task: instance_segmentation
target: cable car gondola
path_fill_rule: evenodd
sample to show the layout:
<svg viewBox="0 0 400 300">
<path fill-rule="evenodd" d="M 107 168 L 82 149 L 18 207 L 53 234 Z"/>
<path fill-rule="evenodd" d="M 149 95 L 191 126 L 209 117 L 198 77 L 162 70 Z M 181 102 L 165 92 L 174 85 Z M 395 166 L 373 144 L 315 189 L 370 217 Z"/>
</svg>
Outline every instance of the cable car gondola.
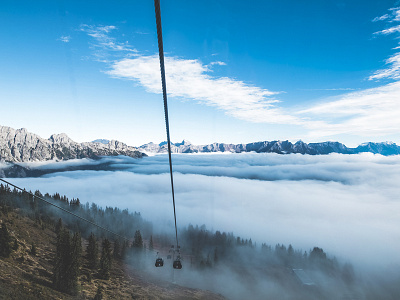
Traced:
<svg viewBox="0 0 400 300">
<path fill-rule="evenodd" d="M 182 269 L 182 265 L 180 259 L 176 259 L 173 263 L 173 268 L 176 269 Z"/>
<path fill-rule="evenodd" d="M 181 258 L 180 253 L 174 261 L 173 264 L 173 268 L 176 269 L 182 269 Z"/>
<path fill-rule="evenodd" d="M 155 267 L 163 267 L 164 261 L 162 258 L 157 258 L 155 263 Z"/>
</svg>

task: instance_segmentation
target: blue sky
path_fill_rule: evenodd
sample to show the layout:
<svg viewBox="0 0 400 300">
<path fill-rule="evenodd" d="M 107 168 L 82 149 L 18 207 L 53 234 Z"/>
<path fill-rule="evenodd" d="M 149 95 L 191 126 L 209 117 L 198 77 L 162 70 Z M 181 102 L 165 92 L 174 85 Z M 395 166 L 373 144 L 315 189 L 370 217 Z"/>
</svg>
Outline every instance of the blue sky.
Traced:
<svg viewBox="0 0 400 300">
<path fill-rule="evenodd" d="M 351 146 L 367 141 L 391 141 L 399 143 L 400 119 L 400 2 L 395 1 L 279 1 L 161 1 L 172 141 L 187 139 L 196 144 L 219 142 L 242 143 L 265 140 L 302 140 L 308 142 L 336 140 Z M 1 49 L 0 90 L 2 109 L 0 125 L 27 129 L 45 138 L 54 133 L 66 132 L 73 140 L 80 142 L 103 138 L 119 140 L 133 146 L 165 140 L 165 132 L 153 1 L 26 1 L 4 1 L 0 14 L 2 45 Z"/>
</svg>

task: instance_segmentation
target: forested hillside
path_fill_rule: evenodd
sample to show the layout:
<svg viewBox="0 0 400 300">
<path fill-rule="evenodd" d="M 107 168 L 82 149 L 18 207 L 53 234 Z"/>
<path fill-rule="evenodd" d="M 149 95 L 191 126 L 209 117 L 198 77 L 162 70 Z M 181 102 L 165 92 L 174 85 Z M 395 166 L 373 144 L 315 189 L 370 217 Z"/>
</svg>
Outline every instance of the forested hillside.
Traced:
<svg viewBox="0 0 400 300">
<path fill-rule="evenodd" d="M 340 262 L 317 246 L 307 250 L 296 249 L 291 245 L 278 244 L 274 246 L 263 243 L 258 245 L 250 238 L 242 238 L 226 232 L 208 230 L 205 225 L 189 225 L 179 231 L 181 247 L 179 253 L 182 258 L 183 270 L 172 271 L 172 261 L 178 250 L 170 247 L 174 242 L 174 236 L 161 231 L 143 218 L 140 213 L 108 207 L 104 209 L 93 203 L 81 204 L 79 199 L 69 199 L 58 194 L 50 195 L 37 191 L 30 195 L 0 184 L 0 260 L 2 271 L 0 277 L 0 299 L 68 299 L 72 298 L 87 299 L 128 299 L 135 298 L 158 299 L 223 299 L 218 293 L 232 299 L 239 299 L 248 294 L 253 299 L 338 299 L 365 299 L 393 299 L 390 295 L 396 295 L 398 288 L 390 284 L 383 290 L 379 285 L 367 286 L 350 264 Z M 41 201 L 38 197 L 43 198 L 89 221 L 111 230 L 114 234 L 103 230 Z M 162 257 L 165 262 L 164 268 L 154 268 L 155 257 Z M 211 290 L 214 294 L 203 290 Z"/>
</svg>

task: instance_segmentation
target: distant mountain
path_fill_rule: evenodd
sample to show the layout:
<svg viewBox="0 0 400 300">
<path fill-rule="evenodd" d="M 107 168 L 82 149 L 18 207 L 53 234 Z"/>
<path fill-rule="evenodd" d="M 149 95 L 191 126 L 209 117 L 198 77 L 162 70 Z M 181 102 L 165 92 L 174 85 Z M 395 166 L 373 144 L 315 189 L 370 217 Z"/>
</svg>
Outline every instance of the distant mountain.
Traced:
<svg viewBox="0 0 400 300">
<path fill-rule="evenodd" d="M 136 148 L 114 140 L 110 141 L 106 144 L 99 142 L 94 142 L 78 143 L 73 141 L 65 134 L 54 134 L 48 139 L 44 139 L 37 135 L 29 132 L 24 128 L 16 130 L 12 128 L 4 126 L 0 126 L 0 161 L 15 162 L 27 162 L 53 160 L 64 160 L 80 158 L 97 158 L 101 156 L 109 156 L 124 155 L 136 158 L 141 158 L 144 154 Z"/>
<path fill-rule="evenodd" d="M 37 135 L 29 132 L 25 129 L 15 129 L 4 126 L 0 126 L 0 161 L 15 162 L 25 162 L 55 160 L 63 160 L 85 158 L 97 158 L 101 156 L 109 156 L 124 155 L 136 158 L 140 158 L 147 155 L 144 153 L 166 153 L 168 150 L 166 141 L 159 144 L 150 143 L 143 145 L 138 148 L 130 146 L 118 141 L 114 140 L 109 141 L 104 139 L 99 139 L 92 142 L 78 143 L 73 141 L 64 133 L 58 134 L 54 134 L 48 139 L 44 139 Z M 362 144 L 355 148 L 348 148 L 344 144 L 337 142 L 305 143 L 301 141 L 294 143 L 287 141 L 266 141 L 243 144 L 236 144 L 216 143 L 205 145 L 195 145 L 184 139 L 181 143 L 171 143 L 171 149 L 173 153 L 195 153 L 228 152 L 236 153 L 245 152 L 270 153 L 286 154 L 295 153 L 314 155 L 320 155 L 332 153 L 353 154 L 367 152 L 384 155 L 396 155 L 400 154 L 400 147 L 391 142 L 377 143 L 370 142 Z"/>
<path fill-rule="evenodd" d="M 396 155 L 400 154 L 400 147 L 395 144 L 396 143 L 389 142 L 379 143 L 367 142 L 369 143 L 363 143 L 354 150 L 358 153 L 366 152 L 377 153 L 387 156 L 390 155 Z"/>
<path fill-rule="evenodd" d="M 94 143 L 98 143 L 107 144 L 111 141 L 110 140 L 104 139 L 97 139 L 91 142 Z"/>
<path fill-rule="evenodd" d="M 400 146 L 390 142 L 378 143 L 366 143 L 361 145 L 356 148 L 347 148 L 344 144 L 337 142 L 305 143 L 301 141 L 298 141 L 294 144 L 288 141 L 267 141 L 244 144 L 235 144 L 215 143 L 207 145 L 192 145 L 189 141 L 185 140 L 180 143 L 171 143 L 171 151 L 174 153 L 198 153 L 221 152 L 230 152 L 237 153 L 244 152 L 273 153 L 284 154 L 297 153 L 313 155 L 322 155 L 331 153 L 352 154 L 367 152 L 384 155 L 395 155 L 400 154 Z M 150 143 L 140 146 L 139 149 L 148 153 L 166 153 L 168 150 L 166 141 L 159 144 Z"/>
</svg>

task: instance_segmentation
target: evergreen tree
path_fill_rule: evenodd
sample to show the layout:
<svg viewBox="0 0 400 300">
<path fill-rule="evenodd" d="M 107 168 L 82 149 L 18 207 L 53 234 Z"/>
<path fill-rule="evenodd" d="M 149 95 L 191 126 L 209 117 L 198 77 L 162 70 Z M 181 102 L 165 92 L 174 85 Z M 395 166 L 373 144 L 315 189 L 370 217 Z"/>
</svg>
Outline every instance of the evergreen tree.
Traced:
<svg viewBox="0 0 400 300">
<path fill-rule="evenodd" d="M 104 239 L 103 243 L 102 244 L 102 250 L 100 262 L 100 269 L 99 271 L 101 278 L 108 280 L 110 276 L 111 263 L 112 261 L 111 244 L 108 239 Z"/>
<path fill-rule="evenodd" d="M 80 270 L 82 246 L 81 245 L 81 237 L 79 233 L 75 233 L 72 238 L 68 230 L 63 227 L 57 237 L 56 254 L 53 276 L 53 284 L 57 290 L 75 295 L 78 291 L 78 279 Z"/>
<path fill-rule="evenodd" d="M 71 241 L 69 232 L 63 227 L 57 237 L 56 253 L 53 276 L 53 284 L 56 289 L 64 292 L 68 292 L 67 286 L 68 278 L 68 270 L 70 263 L 70 255 Z"/>
<path fill-rule="evenodd" d="M 154 250 L 153 239 L 151 234 L 150 239 L 149 246 L 149 250 L 152 251 Z"/>
<path fill-rule="evenodd" d="M 68 291 L 73 294 L 77 294 L 78 290 L 78 280 L 80 272 L 81 262 L 82 247 L 81 242 L 81 236 L 79 233 L 75 233 L 73 236 L 71 241 L 70 258 L 68 273 L 68 277 L 67 281 Z"/>
<path fill-rule="evenodd" d="M 60 231 L 62 228 L 63 227 L 62 220 L 60 217 L 55 227 L 55 232 L 57 235 L 61 232 Z"/>
<path fill-rule="evenodd" d="M 89 268 L 93 270 L 97 268 L 98 264 L 98 245 L 95 237 L 93 233 L 90 234 L 88 241 L 88 245 L 86 250 L 89 267 Z"/>
<path fill-rule="evenodd" d="M 129 246 L 129 242 L 126 240 L 125 239 L 122 245 L 121 252 L 121 258 L 124 259 L 126 258 L 127 250 Z"/>
<path fill-rule="evenodd" d="M 214 264 L 217 264 L 219 260 L 218 250 L 217 246 L 214 251 Z"/>
<path fill-rule="evenodd" d="M 2 225 L 0 231 L 0 256 L 5 257 L 9 257 L 10 254 L 12 249 L 10 244 L 11 242 L 11 237 L 8 231 L 7 227 L 5 223 L 2 223 Z"/>
<path fill-rule="evenodd" d="M 134 237 L 134 240 L 132 246 L 133 247 L 139 250 L 142 250 L 143 248 L 143 243 L 142 234 L 141 236 L 140 230 L 136 230 Z"/>
<path fill-rule="evenodd" d="M 120 249 L 120 244 L 118 239 L 117 238 L 114 242 L 114 246 L 113 255 L 114 258 L 119 258 L 120 256 L 119 257 Z"/>
</svg>

